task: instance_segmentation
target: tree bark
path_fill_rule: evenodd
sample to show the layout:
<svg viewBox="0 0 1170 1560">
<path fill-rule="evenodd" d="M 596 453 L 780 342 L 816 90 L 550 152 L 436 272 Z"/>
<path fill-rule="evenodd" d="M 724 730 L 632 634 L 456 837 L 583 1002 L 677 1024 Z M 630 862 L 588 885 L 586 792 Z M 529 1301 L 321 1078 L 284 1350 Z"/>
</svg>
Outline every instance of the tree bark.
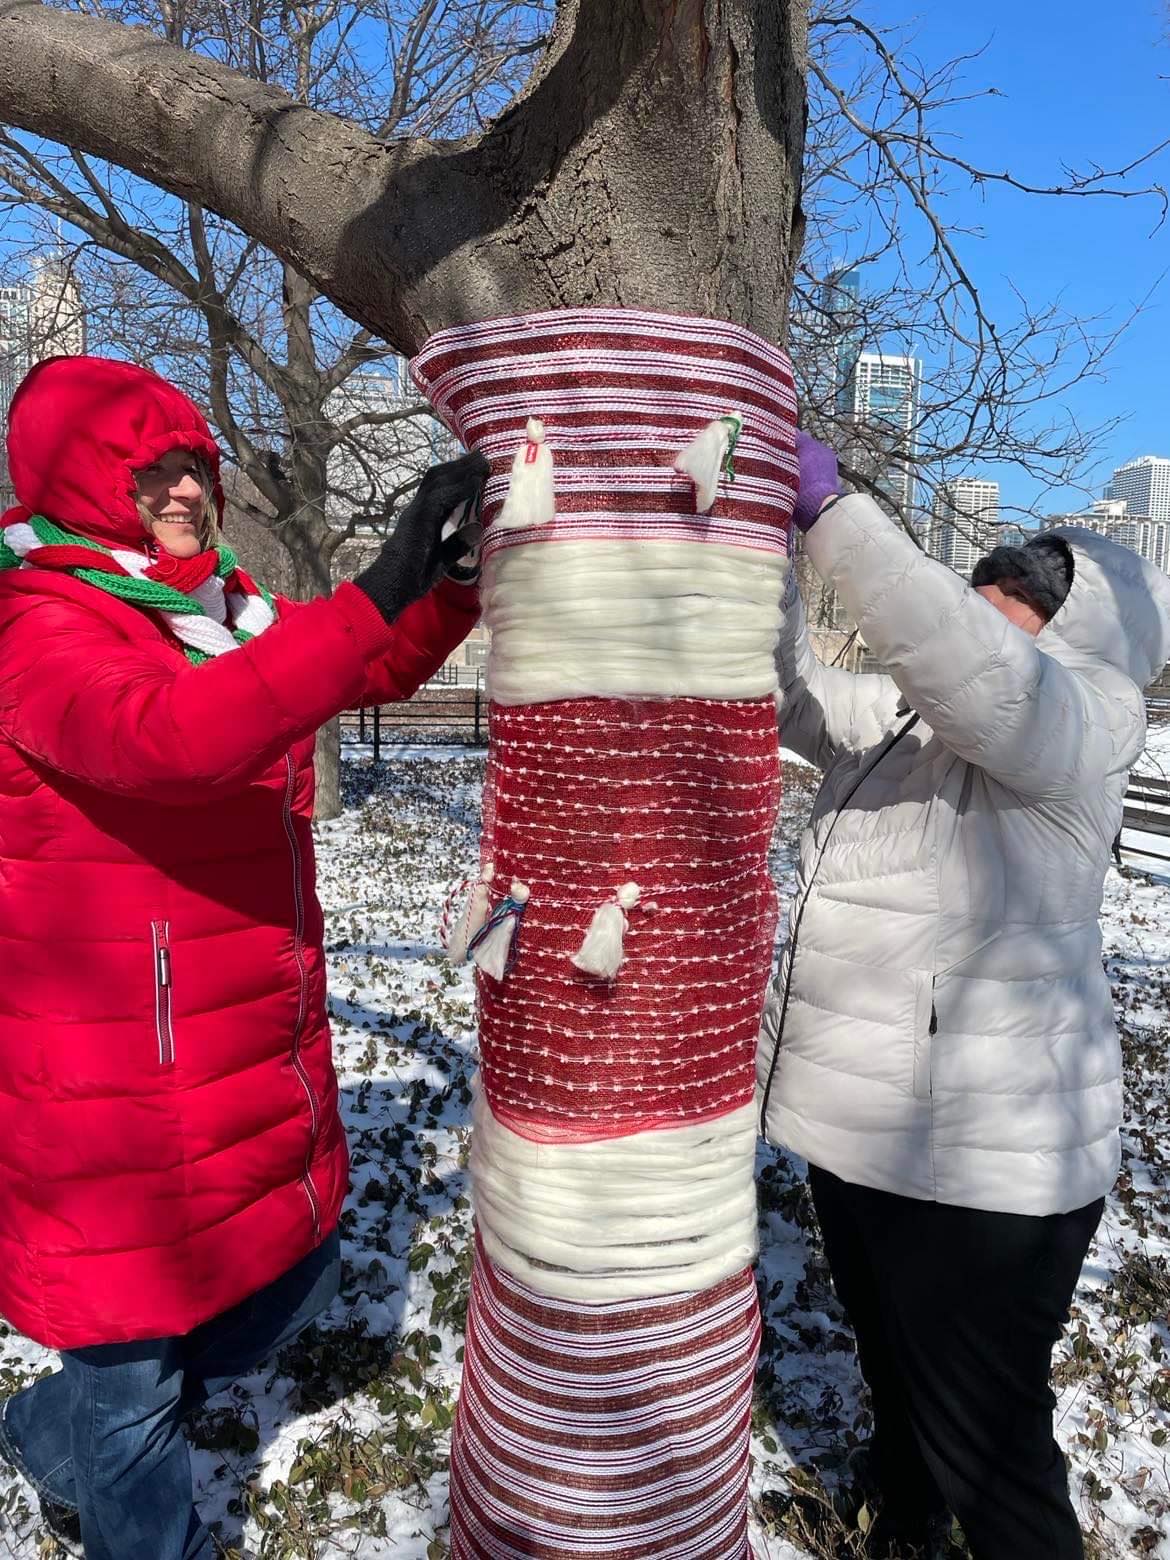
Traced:
<svg viewBox="0 0 1170 1560">
<path fill-rule="evenodd" d="M 149 33 L 26 0 L 0 2 L 0 121 L 117 162 L 168 190 L 220 212 L 267 245 L 355 318 L 407 354 L 441 326 L 532 309 L 589 304 L 667 309 L 733 319 L 775 339 L 783 337 L 789 288 L 800 240 L 799 173 L 803 147 L 806 0 L 563 0 L 549 52 L 524 93 L 482 136 L 457 143 L 381 142 L 352 124 L 302 106 L 207 59 L 175 48 Z"/>
<path fill-rule="evenodd" d="M 335 534 L 327 522 L 325 511 L 324 459 L 293 442 L 293 486 L 299 497 L 298 512 L 281 527 L 278 519 L 277 528 L 292 558 L 297 599 L 304 600 L 333 594 L 330 566 L 335 548 L 332 544 Z M 315 747 L 315 819 L 326 820 L 337 817 L 341 811 L 340 720 L 336 717 L 318 729 Z"/>
</svg>

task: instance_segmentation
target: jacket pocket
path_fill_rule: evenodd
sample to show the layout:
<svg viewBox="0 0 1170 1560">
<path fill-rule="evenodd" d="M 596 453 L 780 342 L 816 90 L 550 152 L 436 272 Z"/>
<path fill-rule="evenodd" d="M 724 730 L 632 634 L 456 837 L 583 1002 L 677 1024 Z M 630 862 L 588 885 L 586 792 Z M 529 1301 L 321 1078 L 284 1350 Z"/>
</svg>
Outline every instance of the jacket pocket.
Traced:
<svg viewBox="0 0 1170 1560">
<path fill-rule="evenodd" d="M 930 1099 L 933 1093 L 932 1078 L 932 1056 L 934 1039 L 937 1031 L 937 1013 L 935 1003 L 935 978 L 923 976 L 917 1000 L 914 1046 L 913 1079 L 913 1093 L 917 1099 Z"/>
<path fill-rule="evenodd" d="M 160 1067 L 168 1067 L 174 1064 L 175 1056 L 172 1009 L 173 982 L 169 922 L 161 919 L 151 922 L 156 1034 L 158 1046 L 158 1059 Z"/>
</svg>

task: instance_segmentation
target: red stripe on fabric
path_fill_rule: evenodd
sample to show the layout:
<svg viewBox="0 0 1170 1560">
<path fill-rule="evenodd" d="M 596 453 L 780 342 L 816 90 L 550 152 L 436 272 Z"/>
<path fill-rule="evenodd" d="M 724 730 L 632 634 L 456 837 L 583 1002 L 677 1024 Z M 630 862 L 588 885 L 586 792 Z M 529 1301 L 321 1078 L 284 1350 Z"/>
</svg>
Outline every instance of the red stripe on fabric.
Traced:
<svg viewBox="0 0 1170 1560">
<path fill-rule="evenodd" d="M 621 391 L 615 388 L 611 397 L 585 408 L 573 409 L 557 408 L 555 420 L 546 430 L 550 443 L 554 440 L 557 459 L 575 446 L 584 450 L 592 448 L 582 436 L 592 432 L 608 440 L 616 435 L 656 431 L 663 436 L 663 442 L 648 451 L 638 446 L 631 446 L 630 457 L 634 464 L 656 464 L 657 457 L 675 453 L 671 446 L 680 445 L 705 425 L 703 415 L 698 412 L 687 413 L 680 407 L 657 410 L 621 404 Z M 505 406 L 503 417 L 498 406 L 488 403 L 477 413 L 470 412 L 463 421 L 468 440 L 514 438 L 517 427 Z M 773 408 L 772 417 L 779 424 L 780 416 Z"/>
<path fill-rule="evenodd" d="M 628 391 L 656 392 L 665 399 L 680 394 L 681 387 L 676 377 L 646 372 L 624 372 L 619 376 L 612 371 L 597 371 L 581 368 L 569 374 L 548 370 L 520 375 L 515 372 L 506 387 L 511 396 L 533 398 L 546 393 L 569 389 L 594 390 L 601 392 Z M 712 416 L 718 415 L 720 399 L 730 398 L 736 403 L 777 417 L 776 401 L 764 388 L 755 388 L 740 383 L 731 388 L 725 382 L 714 379 L 689 383 L 685 388 L 686 397 L 710 396 L 713 403 Z M 485 390 L 481 384 L 471 383 L 444 397 L 444 405 L 458 421 L 463 409 L 482 400 Z M 696 420 L 696 430 L 702 424 Z"/>
<path fill-rule="evenodd" d="M 592 350 L 610 353 L 617 359 L 626 354 L 653 353 L 699 359 L 714 365 L 730 361 L 766 375 L 793 380 L 788 356 L 741 327 L 709 327 L 711 322 L 691 320 L 692 329 L 679 328 L 681 322 L 662 315 L 655 324 L 614 329 L 615 318 L 600 310 L 574 316 L 517 317 L 511 330 L 486 331 L 476 327 L 453 328 L 430 339 L 410 365 L 417 384 L 432 385 L 454 369 L 503 357 L 521 359 L 555 353 Z"/>
<path fill-rule="evenodd" d="M 225 582 L 225 591 L 240 593 L 251 596 L 260 596 L 259 588 L 251 576 L 241 567 L 237 567 Z"/>
<path fill-rule="evenodd" d="M 163 551 L 145 572 L 146 577 L 164 584 L 185 594 L 192 592 L 204 584 L 215 572 L 218 566 L 218 553 L 213 549 L 203 551 L 189 558 L 179 558 Z"/>
<path fill-rule="evenodd" d="M 128 571 L 109 555 L 80 545 L 68 544 L 52 544 L 30 549 L 24 560 L 31 566 L 60 570 L 73 570 L 83 568 L 122 577 L 128 576 Z"/>
<path fill-rule="evenodd" d="M 490 542 L 511 462 L 529 415 L 542 415 L 555 462 L 581 473 L 613 471 L 614 479 L 597 478 L 592 500 L 562 482 L 556 486 L 557 513 L 569 535 L 574 514 L 608 509 L 614 521 L 606 533 L 619 540 L 624 513 L 695 523 L 693 494 L 681 480 L 668 501 L 653 478 L 714 417 L 733 412 L 745 420 L 737 461 L 742 474 L 777 483 L 776 498 L 723 482 L 716 506 L 717 531 L 697 527 L 693 539 L 759 548 L 760 537 L 734 527 L 772 526 L 786 549 L 796 488 L 795 403 L 791 366 L 783 352 L 738 326 L 688 318 L 608 310 L 581 310 L 520 317 L 442 332 L 415 359 L 411 370 L 441 416 L 470 445 L 488 444 L 494 477 L 485 496 L 484 521 Z M 590 447 L 590 433 L 600 447 L 627 431 L 644 435 L 620 449 Z M 642 502 L 632 495 L 648 488 L 656 495 Z"/>
<path fill-rule="evenodd" d="M 752 1271 L 745 1270 L 709 1290 L 664 1297 L 648 1306 L 551 1303 L 526 1284 L 494 1266 L 477 1243 L 461 1392 L 453 1435 L 450 1490 L 452 1554 L 464 1560 L 509 1560 L 515 1553 L 547 1560 L 688 1555 L 689 1560 L 741 1560 L 746 1554 L 748 1455 L 752 1385 L 759 1338 L 759 1316 Z M 647 1358 L 625 1367 L 627 1334 L 651 1333 Z M 546 1359 L 566 1386 L 552 1394 L 542 1384 Z M 592 1367 L 604 1355 L 613 1367 L 603 1380 Z M 526 1414 L 508 1406 L 509 1396 L 529 1405 Z M 494 1359 L 508 1359 L 512 1374 L 503 1376 Z M 581 1423 L 597 1426 L 583 1435 Z"/>
</svg>

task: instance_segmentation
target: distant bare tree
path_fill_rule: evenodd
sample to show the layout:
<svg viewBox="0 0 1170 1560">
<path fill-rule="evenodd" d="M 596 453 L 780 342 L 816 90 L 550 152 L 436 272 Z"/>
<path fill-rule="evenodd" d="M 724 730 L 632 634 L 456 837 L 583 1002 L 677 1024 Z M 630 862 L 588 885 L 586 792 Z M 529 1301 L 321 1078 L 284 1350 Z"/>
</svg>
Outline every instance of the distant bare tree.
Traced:
<svg viewBox="0 0 1170 1560">
<path fill-rule="evenodd" d="M 946 194 L 958 188 L 1005 186 L 1033 198 L 1143 199 L 1151 205 L 1151 223 L 1159 226 L 1167 213 L 1167 191 L 1147 173 L 1170 147 L 1170 138 L 1115 168 L 1060 169 L 1057 178 L 1030 178 L 967 159 L 949 132 L 953 109 L 973 98 L 997 96 L 995 85 L 969 88 L 964 76 L 979 74 L 979 56 L 957 58 L 935 68 L 922 61 L 905 27 L 877 27 L 857 12 L 817 0 L 810 21 L 809 118 L 803 199 L 806 237 L 793 300 L 792 338 L 806 420 L 836 444 L 852 483 L 876 493 L 913 530 L 914 517 L 906 504 L 890 500 L 886 471 L 910 470 L 925 508 L 943 485 L 988 460 L 1007 461 L 1051 486 L 1073 482 L 1115 422 L 1085 428 L 1072 420 L 1063 402 L 1075 384 L 1098 375 L 1125 324 L 1074 317 L 1050 298 L 1030 300 L 1018 295 L 1007 319 L 990 310 L 968 250 L 975 234 L 948 216 Z M 849 394 L 851 365 L 861 351 L 917 356 L 925 365 L 912 437 L 888 421 L 857 418 Z"/>
</svg>

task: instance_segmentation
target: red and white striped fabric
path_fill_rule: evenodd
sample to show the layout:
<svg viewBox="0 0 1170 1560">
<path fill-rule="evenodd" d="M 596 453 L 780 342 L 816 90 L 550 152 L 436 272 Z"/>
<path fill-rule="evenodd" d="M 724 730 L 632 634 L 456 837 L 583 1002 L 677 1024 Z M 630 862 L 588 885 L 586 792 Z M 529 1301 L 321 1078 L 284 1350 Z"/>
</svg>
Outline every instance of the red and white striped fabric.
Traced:
<svg viewBox="0 0 1170 1560">
<path fill-rule="evenodd" d="M 786 555 L 797 482 L 794 381 L 786 354 L 740 326 L 682 316 L 627 311 L 579 309 L 547 312 L 446 329 L 432 337 L 410 366 L 417 385 L 453 432 L 490 459 L 494 471 L 485 491 L 486 552 L 536 541 L 586 538 L 699 541 L 746 547 Z M 556 523 L 550 531 L 490 529 L 505 497 L 511 460 L 529 416 L 543 417 L 556 462 Z M 736 414 L 744 423 L 735 454 L 735 481 L 726 481 L 711 513 L 696 516 L 689 482 L 671 468 L 674 457 L 713 417 Z"/>
<path fill-rule="evenodd" d="M 452 1466 L 452 1549 L 463 1560 L 653 1556 L 738 1560 L 746 1554 L 748 1420 L 759 1325 L 749 1263 L 756 1247 L 752 1178 L 754 1050 L 770 964 L 776 905 L 765 859 L 779 796 L 774 654 L 797 478 L 793 379 L 786 355 L 737 325 L 617 310 L 573 310 L 458 327 L 431 338 L 411 371 L 447 425 L 493 465 L 485 496 L 483 615 L 492 636 L 488 668 L 491 718 L 482 854 L 501 915 L 514 916 L 513 881 L 524 903 L 514 957 L 500 980 L 480 972 L 481 1087 L 472 1157 L 480 1229 Z M 553 462 L 553 519 L 496 525 L 529 418 L 540 420 Z M 720 473 L 714 507 L 698 514 L 695 485 L 673 463 L 696 436 L 730 416 L 742 420 L 732 469 Z M 573 962 L 594 915 L 634 884 L 616 978 L 585 974 Z M 545 502 L 518 512 L 548 515 Z"/>
<path fill-rule="evenodd" d="M 753 1378 L 760 1333 L 754 1275 L 746 1269 L 703 1292 L 584 1307 L 548 1299 L 495 1265 L 480 1250 L 477 1254 L 451 1465 L 451 1560 L 499 1560 L 670 1556 L 674 1560 L 739 1560 L 749 1554 L 745 1502 Z"/>
</svg>

